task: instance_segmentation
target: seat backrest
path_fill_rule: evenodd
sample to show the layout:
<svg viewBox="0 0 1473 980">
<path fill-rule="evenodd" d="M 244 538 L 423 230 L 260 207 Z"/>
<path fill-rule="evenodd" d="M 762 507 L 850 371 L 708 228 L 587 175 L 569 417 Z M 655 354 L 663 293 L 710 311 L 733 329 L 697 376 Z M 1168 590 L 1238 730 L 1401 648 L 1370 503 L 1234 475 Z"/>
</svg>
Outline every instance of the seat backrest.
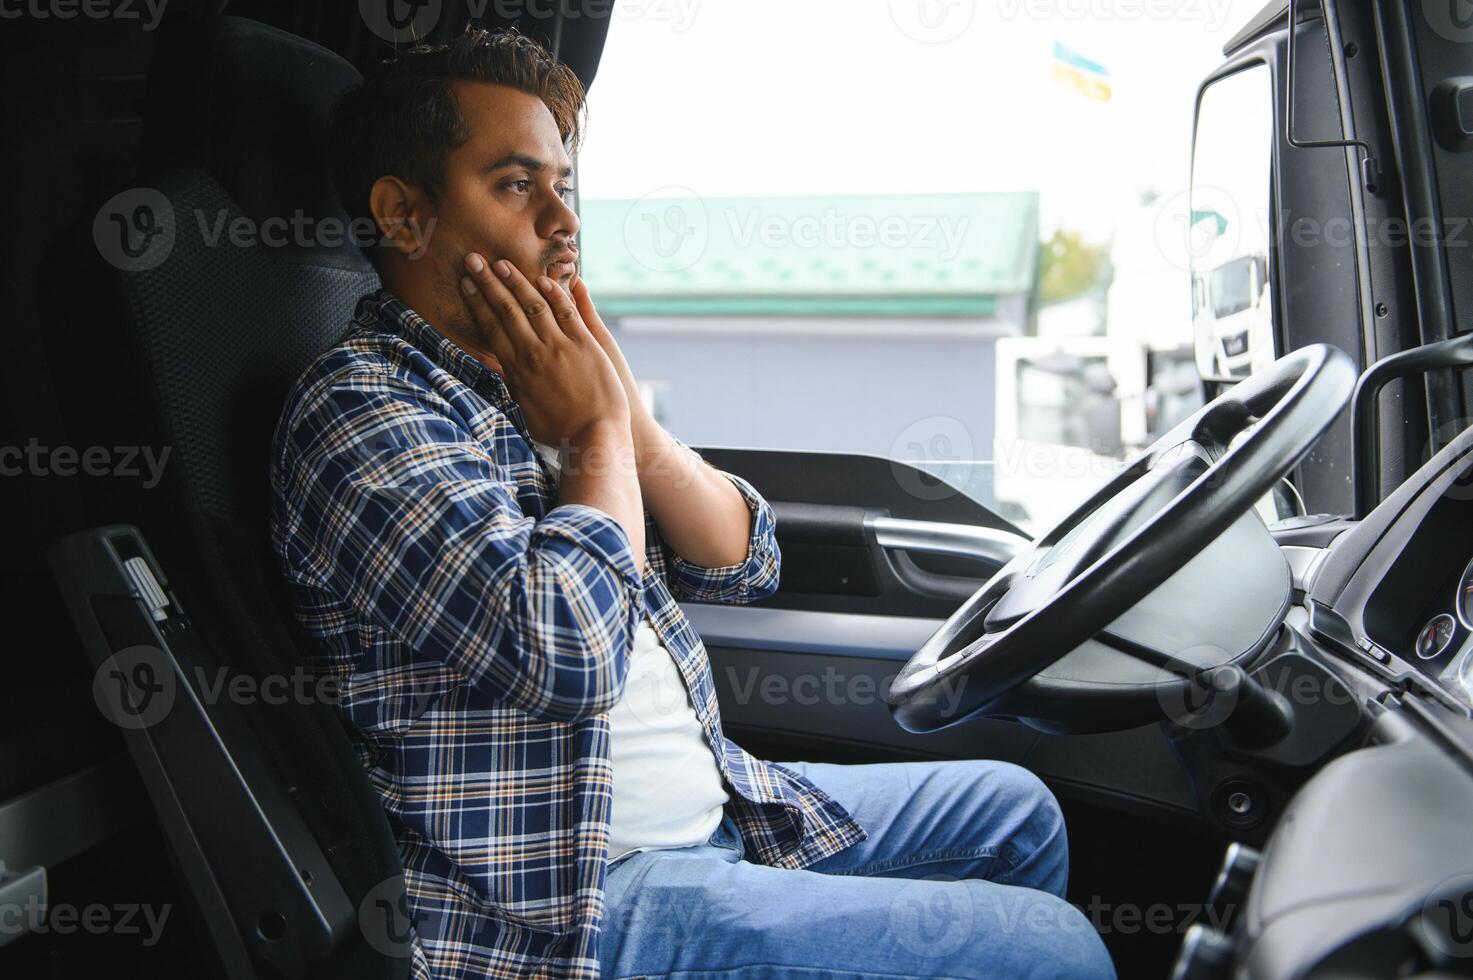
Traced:
<svg viewBox="0 0 1473 980">
<path fill-rule="evenodd" d="M 356 299 L 379 283 L 373 270 L 345 234 L 348 222 L 332 190 L 325 138 L 327 113 L 336 97 L 360 78 L 352 66 L 325 49 L 255 21 L 223 17 L 162 31 L 150 76 L 140 180 L 48 255 L 44 280 L 48 353 L 72 442 L 79 445 L 138 445 L 169 452 L 158 487 L 87 481 L 88 523 L 128 522 L 140 527 L 221 666 L 253 677 L 288 676 L 301 665 L 301 649 L 267 536 L 269 439 L 290 387 L 311 360 L 344 333 Z M 336 711 L 330 704 L 288 698 L 285 704 L 252 704 L 249 721 L 267 757 L 295 789 L 301 810 L 349 897 L 356 903 L 402 873 L 392 831 Z M 312 976 L 367 978 L 404 977 L 408 963 L 351 942 Z M 90 271 L 98 276 L 85 291 L 74 285 Z"/>
</svg>

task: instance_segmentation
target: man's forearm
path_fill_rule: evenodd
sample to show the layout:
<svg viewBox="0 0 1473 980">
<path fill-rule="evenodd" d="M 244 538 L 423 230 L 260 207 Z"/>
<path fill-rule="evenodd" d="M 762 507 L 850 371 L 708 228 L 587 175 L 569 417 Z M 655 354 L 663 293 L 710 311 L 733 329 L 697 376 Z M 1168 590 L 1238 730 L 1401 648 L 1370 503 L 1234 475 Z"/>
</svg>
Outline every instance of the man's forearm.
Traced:
<svg viewBox="0 0 1473 980">
<path fill-rule="evenodd" d="M 692 453 L 682 449 L 647 412 L 636 410 L 631 425 L 642 503 L 649 510 L 667 544 L 685 561 L 712 569 L 745 561 L 751 529 L 751 512 L 744 498 L 732 483 Z"/>
<path fill-rule="evenodd" d="M 580 503 L 596 507 L 613 517 L 624 527 L 629 537 L 636 566 L 643 570 L 645 562 L 645 530 L 640 485 L 636 474 L 630 472 L 629 461 L 634 452 L 631 442 L 631 431 L 622 424 L 609 422 L 592 425 L 568 439 L 567 455 L 559 480 L 559 504 Z"/>
</svg>

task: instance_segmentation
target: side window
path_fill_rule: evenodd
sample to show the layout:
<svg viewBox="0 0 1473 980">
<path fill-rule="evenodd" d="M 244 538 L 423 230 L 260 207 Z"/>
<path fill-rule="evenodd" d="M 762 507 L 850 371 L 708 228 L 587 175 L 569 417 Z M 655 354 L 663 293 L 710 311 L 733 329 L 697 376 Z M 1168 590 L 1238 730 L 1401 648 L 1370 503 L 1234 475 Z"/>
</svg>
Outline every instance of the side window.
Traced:
<svg viewBox="0 0 1473 980">
<path fill-rule="evenodd" d="M 1177 240 L 1188 221 L 1193 114 L 1198 86 L 1221 62 L 1221 48 L 1236 28 L 1213 4 L 1124 18 L 1052 6 L 751 0 L 734 4 L 636 5 L 616 9 L 590 103 L 590 122 L 578 165 L 585 279 L 663 425 L 690 444 L 862 453 L 914 461 L 1031 531 L 1043 530 L 1149 441 L 1201 403 L 1191 327 L 1212 304 L 1211 270 L 1192 266 Z M 1262 274 L 1248 268 L 1248 280 L 1223 283 L 1254 304 Z"/>
</svg>

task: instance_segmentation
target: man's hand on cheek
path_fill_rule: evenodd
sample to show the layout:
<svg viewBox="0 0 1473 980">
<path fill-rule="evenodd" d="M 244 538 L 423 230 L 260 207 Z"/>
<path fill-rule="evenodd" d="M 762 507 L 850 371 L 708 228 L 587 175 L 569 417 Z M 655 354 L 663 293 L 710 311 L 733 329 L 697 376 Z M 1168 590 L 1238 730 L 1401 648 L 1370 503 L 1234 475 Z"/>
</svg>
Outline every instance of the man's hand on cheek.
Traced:
<svg viewBox="0 0 1473 980">
<path fill-rule="evenodd" d="M 633 414 L 638 415 L 644 411 L 637 384 L 627 361 L 617 343 L 597 312 L 586 284 L 579 275 L 575 273 L 566 289 L 572 297 L 582 319 L 591 334 L 605 350 L 623 385 Z"/>
<path fill-rule="evenodd" d="M 487 262 L 478 254 L 468 255 L 460 286 L 490 344 L 490 353 L 500 361 L 510 392 L 520 405 L 532 437 L 554 446 L 599 421 L 622 419 L 625 424 L 632 422 L 624 386 L 605 352 L 586 327 L 570 298 L 545 276 L 531 283 L 507 260 Z"/>
</svg>

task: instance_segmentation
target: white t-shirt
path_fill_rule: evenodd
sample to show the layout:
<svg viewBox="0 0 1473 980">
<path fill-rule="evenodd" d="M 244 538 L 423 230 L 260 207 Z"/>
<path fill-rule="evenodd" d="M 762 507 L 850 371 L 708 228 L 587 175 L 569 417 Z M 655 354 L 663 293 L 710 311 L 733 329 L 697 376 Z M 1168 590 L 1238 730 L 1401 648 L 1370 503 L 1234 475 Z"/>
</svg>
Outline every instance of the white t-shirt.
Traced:
<svg viewBox="0 0 1473 980">
<path fill-rule="evenodd" d="M 638 850 L 681 847 L 705 842 L 719 825 L 728 798 L 714 754 L 707 742 L 676 662 L 656 632 L 646 608 L 636 632 L 623 696 L 608 713 L 613 777 L 609 861 Z M 560 465 L 558 449 L 533 440 L 534 450 L 558 473 Z"/>
</svg>

